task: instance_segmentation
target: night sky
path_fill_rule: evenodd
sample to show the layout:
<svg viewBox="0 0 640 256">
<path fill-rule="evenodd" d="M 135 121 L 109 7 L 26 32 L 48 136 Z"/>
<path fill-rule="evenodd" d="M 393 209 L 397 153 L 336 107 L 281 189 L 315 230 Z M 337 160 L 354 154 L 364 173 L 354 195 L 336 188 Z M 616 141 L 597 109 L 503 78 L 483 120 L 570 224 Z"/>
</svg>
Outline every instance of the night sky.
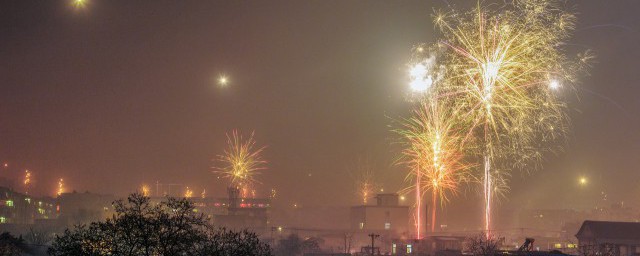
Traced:
<svg viewBox="0 0 640 256">
<path fill-rule="evenodd" d="M 66 1 L 0 1 L 0 160 L 10 164 L 0 176 L 15 178 L 28 168 L 35 174 L 34 193 L 52 195 L 58 178 L 64 178 L 69 189 L 123 195 L 137 189 L 143 183 L 180 183 L 222 197 L 227 183 L 211 171 L 212 159 L 225 149 L 225 134 L 236 128 L 247 136 L 254 130 L 258 144 L 267 146 L 265 153 L 269 168 L 259 178 L 258 195 L 266 195 L 274 187 L 282 203 L 308 205 L 348 205 L 357 202 L 349 170 L 358 159 L 371 159 L 386 192 L 400 190 L 405 171 L 391 164 L 398 153 L 391 131 L 392 119 L 408 114 L 406 65 L 413 45 L 438 39 L 430 16 L 433 9 L 446 8 L 446 1 L 91 1 L 84 9 L 76 10 Z M 548 159 L 543 170 L 529 174 L 514 173 L 511 192 L 502 207 L 589 207 L 623 201 L 635 204 L 640 195 L 640 83 L 640 1 L 570 1 L 566 4 L 578 13 L 579 23 L 568 50 L 573 53 L 590 48 L 597 57 L 590 74 L 575 91 L 563 91 L 571 105 L 572 133 L 564 154 Z M 450 202 L 452 211 L 481 199 L 472 192 Z M 221 89 L 215 82 L 220 73 L 230 77 L 230 86 Z M 460 9 L 476 2 L 449 2 Z M 578 186 L 580 175 L 589 178 L 588 186 Z M 602 201 L 602 192 L 607 193 L 607 201 Z"/>
</svg>

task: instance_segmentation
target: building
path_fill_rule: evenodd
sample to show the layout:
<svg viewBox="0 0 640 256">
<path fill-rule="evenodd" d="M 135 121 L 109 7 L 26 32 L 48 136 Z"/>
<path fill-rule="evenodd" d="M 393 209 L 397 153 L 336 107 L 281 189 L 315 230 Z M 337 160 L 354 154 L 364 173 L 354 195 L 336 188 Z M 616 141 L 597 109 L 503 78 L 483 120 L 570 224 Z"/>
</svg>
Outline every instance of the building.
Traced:
<svg viewBox="0 0 640 256">
<path fill-rule="evenodd" d="M 118 198 L 112 195 L 104 195 L 87 192 L 81 193 L 74 192 L 68 193 L 64 193 L 57 197 L 57 210 L 59 214 L 59 220 L 61 225 L 67 225 L 84 224 L 97 221 L 102 221 L 111 216 L 115 213 L 112 205 Z"/>
<path fill-rule="evenodd" d="M 218 225 L 236 229 L 240 229 L 249 228 L 254 230 L 257 229 L 266 229 L 269 223 L 268 212 L 270 205 L 270 200 L 265 198 L 242 198 L 240 195 L 240 189 L 235 187 L 228 187 L 228 193 L 229 197 L 226 203 L 222 203 L 222 207 L 226 210 L 220 214 L 213 214 L 213 222 Z"/>
<path fill-rule="evenodd" d="M 586 220 L 582 225 L 576 236 L 581 254 L 592 255 L 600 254 L 607 255 L 613 255 L 628 256 L 640 254 L 640 223 L 634 222 L 621 222 L 599 221 L 594 221 Z"/>
<path fill-rule="evenodd" d="M 5 187 L 0 187 L 0 224 L 32 224 L 39 219 L 53 219 L 57 217 L 56 214 L 53 199 L 47 197 L 39 198 L 20 193 Z"/>
<path fill-rule="evenodd" d="M 421 239 L 393 239 L 392 241 L 390 254 L 402 256 L 403 255 L 461 255 L 464 248 L 467 237 L 463 236 L 450 236 L 431 236 Z"/>
<path fill-rule="evenodd" d="M 351 207 L 351 217 L 350 215 L 351 228 L 356 230 L 371 231 L 380 231 L 387 232 L 392 231 L 399 234 L 409 232 L 409 207 L 399 205 L 399 195 L 394 193 L 392 194 L 378 194 L 376 197 L 376 205 L 363 205 Z"/>
</svg>

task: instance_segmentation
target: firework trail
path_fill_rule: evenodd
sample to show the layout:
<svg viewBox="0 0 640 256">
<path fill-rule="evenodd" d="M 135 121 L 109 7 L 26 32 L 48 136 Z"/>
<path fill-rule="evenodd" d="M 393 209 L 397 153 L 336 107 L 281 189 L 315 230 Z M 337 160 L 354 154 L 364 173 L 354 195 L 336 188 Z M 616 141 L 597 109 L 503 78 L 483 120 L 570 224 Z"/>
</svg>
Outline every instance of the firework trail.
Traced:
<svg viewBox="0 0 640 256">
<path fill-rule="evenodd" d="M 27 194 L 29 193 L 29 189 L 31 185 L 32 179 L 31 181 L 31 176 L 32 176 L 30 171 L 29 170 L 25 170 L 25 174 L 24 178 L 23 183 L 25 187 L 25 194 Z"/>
<path fill-rule="evenodd" d="M 64 182 L 62 178 L 60 180 L 59 178 L 57 190 L 56 192 L 57 196 L 59 196 L 65 192 Z"/>
<path fill-rule="evenodd" d="M 262 159 L 261 155 L 265 147 L 256 147 L 256 143 L 254 139 L 254 133 L 246 140 L 234 130 L 231 135 L 227 134 L 227 141 L 228 147 L 223 154 L 218 156 L 217 160 L 219 166 L 214 166 L 215 172 L 230 180 L 230 186 L 241 189 L 244 198 L 252 193 L 252 187 L 258 182 L 254 177 L 267 168 L 264 166 L 267 162 Z"/>
</svg>

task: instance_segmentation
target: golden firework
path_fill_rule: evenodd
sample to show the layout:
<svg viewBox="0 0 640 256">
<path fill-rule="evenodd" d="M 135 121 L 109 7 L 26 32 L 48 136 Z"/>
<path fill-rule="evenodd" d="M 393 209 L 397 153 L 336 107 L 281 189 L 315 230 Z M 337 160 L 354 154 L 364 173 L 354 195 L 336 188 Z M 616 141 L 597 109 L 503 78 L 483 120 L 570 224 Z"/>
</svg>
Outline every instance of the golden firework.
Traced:
<svg viewBox="0 0 640 256">
<path fill-rule="evenodd" d="M 141 192 L 143 196 L 148 197 L 151 195 L 150 189 L 148 185 L 144 184 L 143 184 L 140 189 L 140 193 Z"/>
<path fill-rule="evenodd" d="M 420 217 L 421 199 L 425 193 L 430 192 L 432 196 L 431 228 L 433 232 L 435 226 L 436 210 L 438 204 L 442 205 L 449 200 L 450 196 L 457 194 L 461 183 L 470 180 L 470 165 L 464 162 L 464 153 L 462 149 L 463 131 L 456 124 L 454 116 L 458 112 L 451 108 L 444 107 L 432 96 L 423 100 L 414 110 L 411 118 L 403 120 L 402 127 L 398 132 L 402 136 L 404 147 L 402 154 L 401 162 L 409 167 L 411 171 L 406 178 L 414 184 L 405 190 L 416 190 L 416 220 L 419 221 Z M 416 235 L 420 238 L 419 229 Z M 418 229 L 421 224 L 417 223 Z"/>
<path fill-rule="evenodd" d="M 491 199 L 508 189 L 508 177 L 512 170 L 532 171 L 538 168 L 544 155 L 559 150 L 567 128 L 566 106 L 555 93 L 562 87 L 576 83 L 575 73 L 583 69 L 590 56 L 586 54 L 578 57 L 576 61 L 569 61 L 562 48 L 574 27 L 576 18 L 574 14 L 564 11 L 552 1 L 542 0 L 508 2 L 492 10 L 480 4 L 473 10 L 463 14 L 455 11 L 434 13 L 434 22 L 441 32 L 442 40 L 431 47 L 429 52 L 417 51 L 417 63 L 435 58 L 439 74 L 438 81 L 431 86 L 430 96 L 445 108 L 455 109 L 456 114 L 452 118 L 457 127 L 464 127 L 466 131 L 459 142 L 467 157 L 476 161 L 481 178 L 477 180 L 483 184 L 485 202 L 485 230 L 490 230 Z M 430 74 L 435 71 L 426 70 L 423 74 Z"/>
<path fill-rule="evenodd" d="M 217 160 L 221 165 L 214 167 L 217 173 L 230 180 L 230 185 L 239 188 L 243 189 L 243 195 L 247 195 L 251 188 L 258 181 L 254 178 L 265 168 L 266 161 L 262 160 L 261 155 L 265 147 L 257 147 L 254 138 L 254 132 L 246 141 L 237 131 L 233 131 L 231 135 L 227 134 L 227 141 L 228 147 L 221 156 L 220 154 Z"/>
<path fill-rule="evenodd" d="M 374 194 L 380 187 L 375 178 L 375 172 L 369 160 L 360 159 L 356 164 L 354 170 L 351 175 L 355 181 L 356 191 L 356 195 L 361 201 L 365 206 L 368 202 L 368 200 L 374 196 Z"/>
<path fill-rule="evenodd" d="M 56 192 L 57 196 L 58 196 L 62 195 L 65 191 L 64 182 L 62 178 L 60 180 L 59 178 L 57 190 Z"/>
<path fill-rule="evenodd" d="M 185 198 L 189 198 L 193 197 L 193 190 L 191 189 L 187 186 L 185 190 L 184 195 Z"/>
</svg>

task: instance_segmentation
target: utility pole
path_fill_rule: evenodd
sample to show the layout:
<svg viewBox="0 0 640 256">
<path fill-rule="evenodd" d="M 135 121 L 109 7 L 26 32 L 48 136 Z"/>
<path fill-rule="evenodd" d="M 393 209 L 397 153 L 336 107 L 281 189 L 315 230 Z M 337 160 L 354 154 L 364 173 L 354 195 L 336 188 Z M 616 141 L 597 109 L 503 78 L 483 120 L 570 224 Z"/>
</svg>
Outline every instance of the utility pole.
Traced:
<svg viewBox="0 0 640 256">
<path fill-rule="evenodd" d="M 374 254 L 374 243 L 376 237 L 377 239 L 380 235 L 379 234 L 371 233 L 367 236 L 371 237 L 371 255 L 373 256 Z"/>
<path fill-rule="evenodd" d="M 275 248 L 274 233 L 275 232 L 277 228 L 274 226 L 272 227 L 271 228 L 271 248 Z"/>
<path fill-rule="evenodd" d="M 344 254 L 349 253 L 351 245 L 352 234 L 345 232 L 344 235 Z"/>
</svg>

